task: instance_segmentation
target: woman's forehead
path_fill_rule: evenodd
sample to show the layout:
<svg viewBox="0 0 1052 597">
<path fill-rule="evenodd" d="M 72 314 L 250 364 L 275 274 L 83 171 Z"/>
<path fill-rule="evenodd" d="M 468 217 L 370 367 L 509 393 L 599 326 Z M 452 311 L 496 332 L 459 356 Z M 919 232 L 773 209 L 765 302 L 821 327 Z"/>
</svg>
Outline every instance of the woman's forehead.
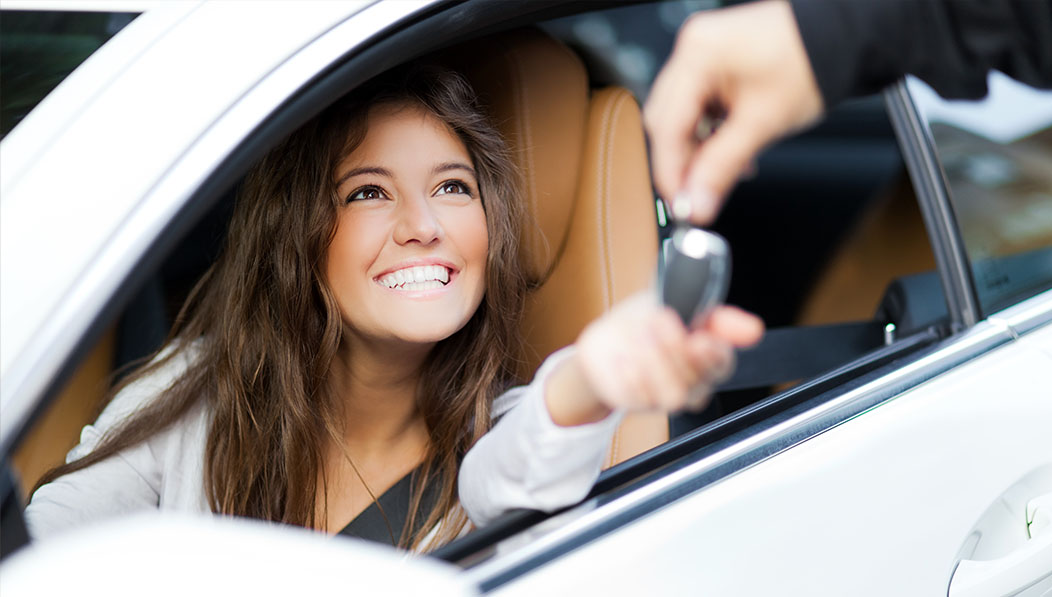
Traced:
<svg viewBox="0 0 1052 597">
<path fill-rule="evenodd" d="M 454 158 L 472 164 L 471 155 L 463 141 L 446 122 L 419 103 L 406 100 L 398 102 L 385 102 L 370 107 L 362 124 L 360 139 L 340 163 L 340 169 L 357 167 L 363 163 L 377 161 L 416 164 L 423 162 L 446 162 Z"/>
</svg>

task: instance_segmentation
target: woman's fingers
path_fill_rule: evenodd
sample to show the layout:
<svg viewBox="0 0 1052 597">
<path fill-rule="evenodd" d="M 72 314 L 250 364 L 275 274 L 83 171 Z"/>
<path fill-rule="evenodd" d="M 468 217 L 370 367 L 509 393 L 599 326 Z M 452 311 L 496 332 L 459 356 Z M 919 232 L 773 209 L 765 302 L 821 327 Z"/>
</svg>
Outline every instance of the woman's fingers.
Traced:
<svg viewBox="0 0 1052 597">
<path fill-rule="evenodd" d="M 660 308 L 655 314 L 651 327 L 655 340 L 658 344 L 658 358 L 669 365 L 672 369 L 672 377 L 686 385 L 692 384 L 696 377 L 696 372 L 689 362 L 688 357 L 682 348 L 687 340 L 688 332 L 677 313 L 670 308 Z"/>
<path fill-rule="evenodd" d="M 757 316 L 737 307 L 724 305 L 714 309 L 702 325 L 703 330 L 725 340 L 735 347 L 742 348 L 754 345 L 762 338 L 764 331 L 763 321 Z"/>
<path fill-rule="evenodd" d="M 699 375 L 698 383 L 704 383 L 708 385 L 715 385 L 724 381 L 730 376 L 733 371 L 735 361 L 733 347 L 726 341 L 702 331 L 695 331 L 687 340 L 685 352 L 693 368 Z"/>
<path fill-rule="evenodd" d="M 748 346 L 758 341 L 764 329 L 760 319 L 738 308 L 718 307 L 701 327 L 688 331 L 674 311 L 658 304 L 650 297 L 641 295 L 627 300 L 587 328 L 578 342 L 578 357 L 596 399 L 611 408 L 672 411 L 701 408 L 707 403 L 711 388 L 728 378 L 734 370 L 734 346 Z"/>
</svg>

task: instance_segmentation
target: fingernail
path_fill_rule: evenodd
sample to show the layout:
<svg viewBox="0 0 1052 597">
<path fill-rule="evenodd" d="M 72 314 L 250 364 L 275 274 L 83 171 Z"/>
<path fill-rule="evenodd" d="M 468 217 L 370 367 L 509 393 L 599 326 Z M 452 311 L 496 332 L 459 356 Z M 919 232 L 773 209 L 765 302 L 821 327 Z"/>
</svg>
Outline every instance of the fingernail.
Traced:
<svg viewBox="0 0 1052 597">
<path fill-rule="evenodd" d="M 713 194 L 703 187 L 697 187 L 689 190 L 689 194 L 691 221 L 696 224 L 709 224 L 715 219 L 716 200 Z"/>
<path fill-rule="evenodd" d="M 672 215 L 675 221 L 680 222 L 686 222 L 690 221 L 694 210 L 694 202 L 691 196 L 686 191 L 681 191 L 673 198 L 671 205 Z"/>
</svg>

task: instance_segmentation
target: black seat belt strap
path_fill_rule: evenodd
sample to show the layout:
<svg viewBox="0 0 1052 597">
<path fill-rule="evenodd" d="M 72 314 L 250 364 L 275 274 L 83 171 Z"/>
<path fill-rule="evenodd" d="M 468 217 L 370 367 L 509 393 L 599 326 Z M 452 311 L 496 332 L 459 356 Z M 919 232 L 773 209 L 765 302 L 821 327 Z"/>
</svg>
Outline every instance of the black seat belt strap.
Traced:
<svg viewBox="0 0 1052 597">
<path fill-rule="evenodd" d="M 810 378 L 850 361 L 884 344 L 885 324 L 875 321 L 814 326 L 804 326 L 769 329 L 760 343 L 755 347 L 739 351 L 736 369 L 731 379 L 718 387 L 719 391 L 760 387 Z"/>
</svg>

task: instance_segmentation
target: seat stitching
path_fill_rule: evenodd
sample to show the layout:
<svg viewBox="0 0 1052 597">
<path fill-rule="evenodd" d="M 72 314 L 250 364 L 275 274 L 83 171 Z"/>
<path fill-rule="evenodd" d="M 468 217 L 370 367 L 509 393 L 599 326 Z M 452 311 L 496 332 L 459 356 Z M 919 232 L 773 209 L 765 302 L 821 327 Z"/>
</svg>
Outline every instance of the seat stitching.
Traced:
<svg viewBox="0 0 1052 597">
<path fill-rule="evenodd" d="M 524 65 L 517 54 L 511 54 L 509 57 L 513 63 L 515 73 L 519 82 L 517 97 L 519 108 L 516 112 L 521 115 L 519 126 L 519 135 L 522 140 L 526 161 L 526 181 L 527 191 L 533 216 L 539 217 L 537 192 L 536 187 L 536 171 L 534 161 L 534 151 L 530 124 L 530 115 L 526 92 L 527 82 Z"/>
<path fill-rule="evenodd" d="M 597 195 L 596 214 L 599 237 L 599 270 L 601 277 L 601 287 L 603 294 L 603 307 L 604 311 L 610 308 L 611 304 L 608 280 L 609 275 L 607 254 L 606 230 L 603 224 L 605 220 L 605 195 L 608 182 L 608 161 L 605 153 L 609 150 L 609 143 L 607 143 L 610 119 L 613 111 L 609 104 L 604 110 L 600 128 L 599 151 L 599 173 L 596 191 Z"/>
<path fill-rule="evenodd" d="M 610 179 L 612 175 L 613 149 L 613 141 L 620 112 L 625 103 L 626 94 L 618 94 L 614 106 L 613 113 L 610 123 L 610 129 L 606 138 L 607 146 L 604 157 L 604 171 L 607 179 L 605 192 L 601 199 L 603 206 L 603 241 L 605 249 L 604 253 L 605 265 L 608 273 L 607 282 L 609 288 L 607 296 L 607 308 L 611 307 L 616 288 L 616 271 L 613 266 L 612 251 L 610 240 L 612 226 L 611 221 L 610 197 L 612 184 Z"/>
<path fill-rule="evenodd" d="M 611 304 L 613 270 L 610 258 L 609 241 L 609 231 L 610 225 L 608 204 L 611 172 L 613 131 L 616 127 L 617 117 L 623 105 L 625 96 L 621 95 L 615 99 L 614 104 L 605 110 L 600 133 L 600 155 L 601 173 L 599 180 L 597 214 L 599 222 L 600 240 L 600 271 L 603 276 L 604 310 L 610 308 Z M 617 460 L 620 450 L 621 429 L 620 424 L 615 430 L 611 443 L 609 464 L 613 465 Z"/>
<path fill-rule="evenodd" d="M 604 111 L 600 129 L 599 160 L 601 166 L 597 182 L 597 218 L 601 223 L 603 219 L 602 212 L 605 203 L 603 199 L 607 178 L 605 170 L 605 152 L 607 148 L 605 141 L 612 111 L 608 105 Z M 606 261 L 605 254 L 606 249 L 604 236 L 605 230 L 599 225 L 599 239 L 600 265 L 598 269 L 603 280 L 601 285 L 603 292 L 603 303 L 604 311 L 609 308 L 610 304 L 607 285 L 605 279 L 607 275 L 605 265 Z M 608 465 L 612 466 L 616 459 L 620 434 L 620 424 L 615 430 L 612 438 L 608 455 Z"/>
</svg>

